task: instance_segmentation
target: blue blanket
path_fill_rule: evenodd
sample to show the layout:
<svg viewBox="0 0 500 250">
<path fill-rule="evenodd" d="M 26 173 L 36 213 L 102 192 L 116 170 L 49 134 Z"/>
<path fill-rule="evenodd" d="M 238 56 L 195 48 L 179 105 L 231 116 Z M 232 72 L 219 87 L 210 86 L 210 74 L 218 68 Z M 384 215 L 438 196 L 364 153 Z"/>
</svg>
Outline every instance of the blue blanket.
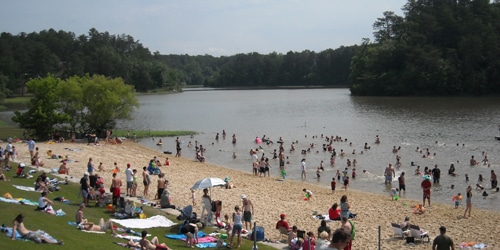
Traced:
<svg viewBox="0 0 500 250">
<path fill-rule="evenodd" d="M 183 234 L 167 234 L 164 236 L 170 239 L 176 239 L 180 240 L 182 239 L 186 239 L 186 236 Z M 198 233 L 198 238 L 200 238 L 206 236 L 206 234 L 204 232 L 200 231 Z"/>
<path fill-rule="evenodd" d="M 199 243 L 195 245 L 196 247 L 201 248 L 215 248 L 217 247 L 217 243 L 215 242 L 211 242 L 209 243 Z M 224 247 L 228 245 L 224 242 L 223 245 Z"/>
</svg>

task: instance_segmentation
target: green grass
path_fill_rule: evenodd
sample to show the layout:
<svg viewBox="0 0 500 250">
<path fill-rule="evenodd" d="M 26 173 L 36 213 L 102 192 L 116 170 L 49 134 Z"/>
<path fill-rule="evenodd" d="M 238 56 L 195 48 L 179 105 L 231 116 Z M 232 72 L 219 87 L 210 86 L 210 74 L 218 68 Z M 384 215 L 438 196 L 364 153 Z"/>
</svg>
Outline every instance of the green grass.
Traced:
<svg viewBox="0 0 500 250">
<path fill-rule="evenodd" d="M 24 130 L 20 128 L 4 127 L 2 126 L 2 122 L 0 122 L 0 139 L 6 141 L 8 137 L 17 138 L 22 138 Z"/>
<path fill-rule="evenodd" d="M 182 130 L 174 131 L 157 131 L 147 130 L 145 131 L 141 130 L 135 131 L 137 130 L 130 130 L 130 137 L 132 138 L 133 134 L 135 133 L 137 138 L 156 137 L 174 137 L 179 136 L 194 135 L 198 133 L 194 131 L 186 131 Z M 114 136 L 123 137 L 127 136 L 127 130 L 114 130 L 113 133 Z"/>
<path fill-rule="evenodd" d="M 19 97 L 5 98 L 2 103 L 3 104 L 26 104 L 30 102 L 31 97 L 26 97 L 26 96 L 24 97 Z"/>
<path fill-rule="evenodd" d="M 4 235 L 0 233 L 0 249 L 109 249 L 126 249 L 113 243 L 115 241 L 124 243 L 128 241 L 112 237 L 109 232 L 105 234 L 94 234 L 81 232 L 75 228 L 67 224 L 68 221 L 74 221 L 74 216 L 82 199 L 77 196 L 79 185 L 75 184 L 61 185 L 61 190 L 49 194 L 48 198 L 52 200 L 57 197 L 62 196 L 72 202 L 68 204 L 56 201 L 54 209 L 61 209 L 67 214 L 61 217 L 35 211 L 33 206 L 12 204 L 8 203 L 0 202 L 0 224 L 4 224 L 9 227 L 12 227 L 12 221 L 19 213 L 23 213 L 25 217 L 24 223 L 27 229 L 32 230 L 42 229 L 58 240 L 64 240 L 64 246 L 56 246 L 48 244 L 37 244 L 31 241 L 11 240 Z M 16 198 L 20 197 L 34 201 L 37 201 L 40 194 L 36 192 L 29 192 L 16 189 L 12 185 L 32 186 L 38 174 L 35 174 L 33 179 L 17 178 L 13 178 L 15 170 L 4 172 L 11 181 L 0 181 L 0 188 L 2 197 L 7 192 Z M 147 229 L 148 233 L 158 237 L 161 242 L 165 243 L 170 247 L 174 249 L 186 249 L 185 243 L 180 241 L 167 239 L 164 234 L 175 234 L 179 232 L 178 226 L 174 226 L 169 228 L 155 228 Z M 83 211 L 85 216 L 90 222 L 98 222 L 100 218 L 108 219 L 112 216 L 106 209 L 92 206 Z M 163 213 L 160 210 L 146 207 L 144 209 L 148 217 Z M 252 249 L 253 242 L 247 240 L 243 240 L 241 249 Z M 261 250 L 269 250 L 274 248 L 265 245 L 259 244 L 258 248 Z M 210 234 L 214 229 L 206 227 L 203 231 Z M 179 222 L 171 215 L 166 216 L 174 222 Z M 134 231 L 142 231 L 138 229 Z"/>
</svg>

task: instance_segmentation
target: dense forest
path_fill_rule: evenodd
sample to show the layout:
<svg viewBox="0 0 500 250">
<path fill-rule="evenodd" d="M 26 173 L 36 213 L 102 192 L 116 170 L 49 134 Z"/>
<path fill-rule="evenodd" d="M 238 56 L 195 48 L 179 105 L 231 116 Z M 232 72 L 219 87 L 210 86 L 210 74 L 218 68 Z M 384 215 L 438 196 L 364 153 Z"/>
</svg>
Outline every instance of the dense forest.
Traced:
<svg viewBox="0 0 500 250">
<path fill-rule="evenodd" d="M 24 33 L 13 35 L 5 32 L 0 34 L 0 99 L 7 96 L 23 94 L 27 80 L 50 75 L 64 79 L 72 76 L 101 75 L 112 78 L 120 77 L 126 83 L 134 86 L 136 91 L 142 92 L 159 91 L 180 91 L 182 87 L 190 85 L 225 88 L 288 87 L 301 86 L 350 87 L 353 95 L 413 96 L 500 95 L 500 1 L 478 0 L 408 0 L 403 7 L 404 18 L 388 11 L 374 22 L 374 41 L 364 38 L 361 45 L 348 46 L 316 52 L 308 50 L 297 52 L 261 54 L 257 52 L 218 57 L 207 55 L 162 55 L 158 52 L 152 52 L 129 35 L 112 35 L 107 32 L 100 32 L 93 28 L 85 35 L 76 36 L 74 33 L 50 29 L 28 34 Z"/>
<path fill-rule="evenodd" d="M 362 44 L 359 53 L 352 59 L 351 78 L 351 94 L 357 95 L 410 96 L 445 96 L 468 95 L 500 95 L 500 5 L 498 0 L 492 3 L 487 0 L 409 0 L 403 8 L 405 17 L 398 16 L 391 12 L 385 12 L 383 17 L 378 19 L 373 25 L 375 41 L 373 43 L 367 40 Z"/>
</svg>

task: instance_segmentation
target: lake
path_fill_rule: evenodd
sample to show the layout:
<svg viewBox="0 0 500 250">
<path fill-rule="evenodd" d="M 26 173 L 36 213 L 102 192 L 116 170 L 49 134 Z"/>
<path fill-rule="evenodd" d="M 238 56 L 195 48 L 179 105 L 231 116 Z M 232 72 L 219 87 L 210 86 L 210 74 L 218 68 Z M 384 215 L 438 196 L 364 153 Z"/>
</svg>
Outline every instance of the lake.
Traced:
<svg viewBox="0 0 500 250">
<path fill-rule="evenodd" d="M 410 166 L 411 162 L 422 167 L 438 165 L 441 170 L 441 186 L 433 189 L 432 201 L 452 204 L 451 197 L 460 191 L 464 196 L 467 185 L 475 186 L 481 173 L 486 179 L 480 184 L 488 188 L 489 197 L 481 197 L 482 192 L 474 191 L 473 206 L 491 208 L 500 206 L 499 194 L 489 190 L 491 169 L 500 174 L 500 142 L 493 137 L 499 135 L 500 113 L 500 99 L 492 97 L 473 98 L 469 97 L 441 98 L 419 97 L 352 97 L 348 89 L 282 89 L 278 90 L 225 90 L 187 91 L 175 94 L 147 95 L 137 96 L 141 107 L 134 111 L 133 120 L 118 123 L 120 128 L 132 130 L 193 130 L 199 133 L 192 138 L 188 136 L 182 137 L 183 157 L 195 159 L 195 149 L 186 147 L 189 141 L 201 143 L 207 150 L 205 154 L 208 163 L 251 172 L 251 162 L 250 149 L 262 146 L 259 157 L 264 153 L 271 161 L 271 176 L 279 177 L 278 161 L 271 159 L 273 150 L 278 148 L 279 144 L 267 145 L 254 143 L 255 138 L 265 135 L 275 141 L 283 136 L 285 150 L 290 162 L 286 167 L 287 179 L 300 180 L 300 159 L 306 158 L 308 172 L 307 181 L 328 186 L 337 169 L 342 170 L 347 166 L 346 161 L 356 159 L 357 178 L 351 182 L 351 188 L 365 191 L 388 194 L 389 186 L 384 185 L 384 169 L 389 163 L 396 164 L 396 155 L 401 156 L 402 168 L 396 171 L 397 176 L 404 170 L 406 174 L 407 189 L 406 197 L 421 200 L 422 195 L 420 184 L 422 177 L 414 175 L 415 166 Z M 321 136 L 342 136 L 347 142 L 334 142 L 333 146 L 338 153 L 342 150 L 347 154 L 343 157 L 336 155 L 336 163 L 333 167 L 329 165 L 331 153 L 323 151 L 322 145 L 328 143 Z M 140 144 L 163 151 L 175 151 L 175 138 L 162 138 L 163 146 L 157 146 L 151 138 L 141 139 Z M 480 162 L 483 158 L 482 151 L 487 153 L 490 165 L 469 166 L 469 161 L 472 155 Z M 319 181 L 315 177 L 315 172 L 322 159 L 326 168 Z M 450 163 L 454 163 L 459 176 L 453 177 L 447 174 Z M 423 153 L 415 152 L 417 148 L 430 150 L 430 157 L 422 158 Z M 317 145 L 308 154 L 301 154 L 301 149 L 308 149 L 311 144 Z M 296 151 L 288 152 L 292 142 L 296 142 Z M 234 133 L 238 139 L 236 144 L 231 144 L 231 137 Z M 374 144 L 376 134 L 381 138 L 381 144 Z M 397 154 L 392 152 L 393 147 L 402 147 Z M 222 140 L 222 130 L 226 130 L 227 138 Z M 469 174 L 470 181 L 466 184 L 464 175 Z M 217 132 L 221 134 L 219 141 L 214 140 Z M 363 150 L 365 142 L 372 148 Z M 236 160 L 231 157 L 234 151 L 237 156 Z M 368 175 L 363 175 L 362 170 L 369 171 Z M 397 188 L 397 179 L 392 185 Z M 299 193 L 303 187 L 297 187 Z M 161 155 L 171 157 L 175 155 Z"/>
</svg>

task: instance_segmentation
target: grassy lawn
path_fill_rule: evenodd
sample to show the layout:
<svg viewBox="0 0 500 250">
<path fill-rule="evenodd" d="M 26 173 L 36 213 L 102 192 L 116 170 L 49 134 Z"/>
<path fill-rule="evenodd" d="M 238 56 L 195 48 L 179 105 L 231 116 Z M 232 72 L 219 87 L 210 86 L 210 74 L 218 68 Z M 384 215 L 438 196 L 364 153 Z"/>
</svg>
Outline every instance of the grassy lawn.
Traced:
<svg viewBox="0 0 500 250">
<path fill-rule="evenodd" d="M 0 235 L 0 249 L 55 249 L 60 248 L 71 249 L 125 249 L 112 242 L 128 242 L 125 240 L 112 237 L 109 232 L 105 234 L 99 234 L 85 233 L 67 224 L 70 221 L 74 221 L 74 215 L 77 210 L 81 200 L 77 195 L 80 186 L 76 184 L 71 184 L 67 185 L 60 185 L 61 190 L 49 194 L 48 198 L 52 200 L 61 195 L 72 202 L 69 204 L 55 201 L 54 209 L 61 209 L 67 214 L 61 217 L 35 211 L 35 206 L 13 204 L 0 202 L 0 224 L 4 224 L 8 227 L 12 227 L 12 221 L 19 213 L 23 213 L 25 217 L 24 223 L 27 229 L 31 230 L 35 230 L 39 229 L 43 230 L 58 240 L 64 240 L 64 246 L 57 246 L 46 244 L 37 244 L 31 241 L 12 240 L 4 235 Z M 20 190 L 11 185 L 33 186 L 35 179 L 39 174 L 34 174 L 34 178 L 30 179 L 20 178 L 13 178 L 15 170 L 9 172 L 5 172 L 10 181 L 0 181 L 1 196 L 8 192 L 15 198 L 25 198 L 33 201 L 37 201 L 40 195 L 39 193 Z M 167 239 L 164 234 L 175 234 L 179 232 L 179 226 L 174 226 L 169 228 L 155 228 L 147 229 L 148 233 L 158 237 L 162 243 L 163 242 L 173 249 L 186 249 L 185 243 L 180 241 Z M 113 215 L 105 209 L 93 206 L 86 209 L 84 212 L 85 217 L 92 222 L 98 222 L 100 218 L 109 219 Z M 145 206 L 144 210 L 148 217 L 164 213 L 160 210 Z M 253 242 L 244 239 L 240 249 L 252 249 Z M 258 248 L 262 250 L 269 250 L 274 248 L 265 245 L 259 244 Z M 203 231 L 208 234 L 216 229 L 206 227 Z M 177 223 L 175 216 L 167 215 L 167 218 Z M 141 229 L 137 229 L 134 231 L 141 231 Z"/>
<path fill-rule="evenodd" d="M 0 138 L 1 140 L 6 141 L 8 137 L 17 138 L 22 138 L 24 129 L 19 128 L 7 127 L 1 127 L 2 123 L 0 121 Z"/>
</svg>

